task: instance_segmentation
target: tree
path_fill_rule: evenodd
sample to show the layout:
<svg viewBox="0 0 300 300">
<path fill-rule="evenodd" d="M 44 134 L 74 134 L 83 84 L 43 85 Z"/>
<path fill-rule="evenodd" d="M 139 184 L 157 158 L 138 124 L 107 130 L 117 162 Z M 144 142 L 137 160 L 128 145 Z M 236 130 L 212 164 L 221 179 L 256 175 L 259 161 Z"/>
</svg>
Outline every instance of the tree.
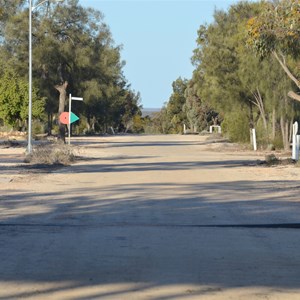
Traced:
<svg viewBox="0 0 300 300">
<path fill-rule="evenodd" d="M 166 109 L 167 116 L 170 127 L 169 132 L 172 133 L 180 133 L 182 132 L 183 124 L 187 122 L 185 111 L 184 113 L 183 107 L 186 101 L 185 95 L 185 91 L 187 87 L 188 80 L 187 79 L 183 79 L 180 77 L 172 83 L 173 92 L 172 93 L 167 104 Z"/>
<path fill-rule="evenodd" d="M 262 58 L 272 54 L 279 63 L 282 68 L 295 85 L 300 89 L 300 79 L 297 75 L 295 59 L 299 64 L 300 52 L 300 4 L 299 0 L 283 0 L 278 2 L 262 2 L 262 12 L 257 16 L 250 18 L 248 22 L 248 30 L 249 38 L 248 43 L 253 46 Z M 300 95 L 291 90 L 288 94 L 289 97 L 300 102 Z"/>
<path fill-rule="evenodd" d="M 260 15 L 263 3 L 253 3 L 241 2 L 231 6 L 228 12 L 220 11 L 215 12 L 213 23 L 199 28 L 197 42 L 199 46 L 195 49 L 192 61 L 196 67 L 192 79 L 196 87 L 196 93 L 204 103 L 208 104 L 224 116 L 223 131 L 228 133 L 230 137 L 237 141 L 249 141 L 249 128 L 256 128 L 259 136 L 259 142 L 266 144 L 271 143 L 280 136 L 285 147 L 289 147 L 289 138 L 291 130 L 291 124 L 297 114 L 292 110 L 298 107 L 286 99 L 287 89 L 292 89 L 290 84 L 285 80 L 283 72 L 276 64 L 275 57 L 261 60 L 247 44 L 248 34 L 247 23 Z M 286 62 L 291 62 L 290 58 L 286 57 Z"/>
<path fill-rule="evenodd" d="M 4 122 L 14 127 L 21 127 L 26 121 L 28 117 L 28 82 L 21 78 L 14 72 L 6 68 L 3 73 L 0 77 L 0 118 L 4 120 Z M 32 96 L 32 116 L 37 117 L 41 116 L 44 109 L 45 100 L 37 97 L 37 89 L 33 87 Z"/>
<path fill-rule="evenodd" d="M 246 51 L 245 42 L 245 25 L 247 21 L 257 10 L 257 4 L 253 3 L 242 2 L 235 5 L 231 6 L 228 12 L 222 11 L 216 11 L 214 15 L 214 22 L 209 25 L 201 25 L 198 31 L 197 47 L 192 58 L 192 62 L 196 68 L 193 74 L 193 80 L 196 84 L 196 92 L 202 101 L 222 115 L 226 115 L 228 120 L 236 117 L 238 112 L 243 114 L 243 119 L 247 124 L 248 128 L 253 127 L 257 120 L 257 110 L 252 102 L 253 95 L 249 89 L 244 86 L 240 76 L 242 68 L 246 70 L 243 74 L 247 75 L 247 68 L 252 67 L 248 65 L 246 69 L 242 62 L 247 60 L 247 56 L 250 51 Z M 244 132 L 243 136 L 249 137 L 249 132 Z"/>
<path fill-rule="evenodd" d="M 218 114 L 211 108 L 210 108 L 208 104 L 202 101 L 198 95 L 197 89 L 199 88 L 198 84 L 201 84 L 201 78 L 196 85 L 195 78 L 188 81 L 187 87 L 185 91 L 185 95 L 186 101 L 183 108 L 186 114 L 187 120 L 188 120 L 190 129 L 195 133 L 203 130 L 207 129 L 210 124 L 217 125 L 218 121 Z"/>
<path fill-rule="evenodd" d="M 127 114 L 127 111 L 122 113 L 122 108 L 133 110 L 133 106 L 123 105 L 125 100 L 131 92 L 129 85 L 124 77 L 122 69 L 125 63 L 121 59 L 121 47 L 115 45 L 108 27 L 104 22 L 101 12 L 88 8 L 84 8 L 80 5 L 78 0 L 65 0 L 62 5 L 50 1 L 38 7 L 33 13 L 32 25 L 33 31 L 33 78 L 35 86 L 39 87 L 40 95 L 46 98 L 46 111 L 50 122 L 57 111 L 58 115 L 65 110 L 66 98 L 69 93 L 84 97 L 84 103 L 80 107 L 80 113 L 86 114 L 89 128 L 98 127 L 105 131 L 107 127 L 112 126 L 120 127 L 123 121 L 121 114 Z M 28 8 L 23 5 L 28 1 L 18 1 L 13 14 L 0 17 L 0 21 L 5 20 L 1 33 L 0 48 L 0 61 L 12 69 L 25 79 L 28 79 Z M 64 139 L 65 126 L 60 123 L 60 138 Z M 136 95 L 132 95 L 132 104 Z M 73 109 L 76 110 L 76 102 Z"/>
</svg>

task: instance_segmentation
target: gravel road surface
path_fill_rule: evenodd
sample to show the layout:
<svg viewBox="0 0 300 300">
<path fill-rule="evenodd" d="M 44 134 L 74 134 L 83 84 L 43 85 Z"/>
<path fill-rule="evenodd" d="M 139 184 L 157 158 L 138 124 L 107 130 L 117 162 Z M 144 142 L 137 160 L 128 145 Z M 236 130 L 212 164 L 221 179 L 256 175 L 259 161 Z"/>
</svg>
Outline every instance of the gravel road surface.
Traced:
<svg viewBox="0 0 300 300">
<path fill-rule="evenodd" d="M 125 136 L 73 138 L 72 143 L 81 157 L 73 166 L 57 168 L 29 168 L 22 165 L 24 148 L 14 148 L 0 149 L 0 300 L 21 299 L 93 299 L 140 300 L 205 299 L 209 300 L 232 299 L 300 299 L 300 169 L 293 166 L 267 167 L 256 163 L 264 158 L 264 154 L 237 150 L 228 143 L 214 143 L 201 136 L 162 135 L 158 136 Z"/>
</svg>

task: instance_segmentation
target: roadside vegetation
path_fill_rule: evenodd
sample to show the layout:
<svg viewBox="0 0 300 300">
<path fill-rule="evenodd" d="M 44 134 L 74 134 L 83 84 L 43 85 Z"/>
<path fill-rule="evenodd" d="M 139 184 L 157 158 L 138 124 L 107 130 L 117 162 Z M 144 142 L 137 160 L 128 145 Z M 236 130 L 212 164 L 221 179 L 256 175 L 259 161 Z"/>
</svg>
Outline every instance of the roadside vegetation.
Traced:
<svg viewBox="0 0 300 300">
<path fill-rule="evenodd" d="M 197 43 L 191 60 L 195 69 L 191 79 L 180 78 L 174 80 L 170 97 L 161 110 L 150 116 L 142 116 L 140 102 L 141 98 L 139 93 L 132 90 L 122 72 L 125 62 L 121 60 L 121 46 L 116 45 L 101 12 L 81 7 L 77 0 L 67 0 L 59 4 L 49 3 L 35 11 L 33 17 L 33 73 L 34 77 L 33 100 L 33 134 L 54 134 L 64 140 L 66 126 L 59 123 L 59 114 L 66 110 L 68 94 L 84 97 L 84 103 L 74 101 L 73 112 L 80 116 L 80 121 L 73 126 L 73 134 L 124 133 L 183 133 L 184 125 L 188 133 L 195 134 L 207 132 L 210 125 L 220 125 L 224 136 L 234 142 L 250 143 L 250 129 L 256 128 L 257 141 L 260 148 L 289 150 L 292 134 L 292 124 L 300 119 L 300 0 L 293 0 L 250 2 L 242 1 L 233 5 L 226 11 L 215 10 L 214 21 L 210 24 L 199 24 Z M 22 131 L 27 131 L 28 105 L 28 61 L 28 6 L 26 0 L 16 0 L 11 3 L 4 0 L 0 0 L 0 59 L 2 67 L 0 71 L 0 125 Z"/>
<path fill-rule="evenodd" d="M 255 128 L 257 133 L 257 140 L 260 147 L 272 149 L 289 149 L 292 135 L 292 125 L 295 121 L 299 121 L 300 103 L 300 85 L 299 81 L 300 75 L 300 0 L 283 0 L 277 1 L 248 2 L 243 1 L 231 6 L 228 11 L 216 11 L 213 23 L 200 26 L 198 32 L 197 47 L 194 51 L 192 62 L 195 68 L 191 79 L 178 78 L 173 83 L 173 92 L 163 108 L 152 120 L 152 124 L 156 131 L 164 133 L 182 133 L 184 123 L 188 127 L 190 132 L 199 132 L 207 130 L 209 125 L 221 125 L 223 133 L 233 141 L 244 143 L 250 143 L 250 129 Z"/>
<path fill-rule="evenodd" d="M 36 165 L 69 165 L 75 161 L 76 157 L 75 149 L 66 144 L 60 143 L 55 143 L 53 144 L 39 145 L 33 149 L 32 153 L 26 156 L 25 162 Z"/>
<path fill-rule="evenodd" d="M 73 126 L 74 133 L 83 134 L 104 133 L 113 128 L 117 131 L 122 132 L 129 131 L 133 124 L 134 117 L 141 115 L 140 98 L 139 93 L 132 90 L 123 73 L 124 62 L 121 58 L 121 46 L 115 44 L 108 26 L 104 21 L 102 13 L 96 10 L 83 8 L 76 0 L 66 0 L 62 3 L 48 2 L 34 10 L 32 23 L 33 33 L 33 90 L 32 97 L 33 101 L 32 114 L 34 119 L 33 134 L 54 134 L 63 139 L 67 127 L 59 122 L 59 114 L 67 109 L 69 92 L 74 96 L 83 97 L 84 102 L 75 101 L 71 104 L 73 112 L 80 117 L 80 122 Z M 12 1 L 0 0 L 0 60 L 1 64 L 0 77 L 0 126 L 9 126 L 16 130 L 26 131 L 28 115 L 28 0 L 16 0 Z"/>
</svg>

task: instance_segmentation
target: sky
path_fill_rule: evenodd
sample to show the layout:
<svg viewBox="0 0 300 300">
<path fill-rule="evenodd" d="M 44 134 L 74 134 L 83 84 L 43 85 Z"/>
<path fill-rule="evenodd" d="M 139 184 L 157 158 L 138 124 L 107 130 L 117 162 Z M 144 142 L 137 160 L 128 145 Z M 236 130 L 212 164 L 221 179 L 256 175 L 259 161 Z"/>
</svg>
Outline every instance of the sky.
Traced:
<svg viewBox="0 0 300 300">
<path fill-rule="evenodd" d="M 196 47 L 197 31 L 201 25 L 213 22 L 213 16 L 215 9 L 227 10 L 231 4 L 238 2 L 231 0 L 158 0 L 80 0 L 81 5 L 99 10 L 104 14 L 104 21 L 109 27 L 116 45 L 122 45 L 121 57 L 126 63 L 123 72 L 132 89 L 141 94 L 141 103 L 144 108 L 161 108 L 169 99 L 172 93 L 172 82 L 180 77 L 190 79 L 194 68 L 190 60 Z"/>
</svg>

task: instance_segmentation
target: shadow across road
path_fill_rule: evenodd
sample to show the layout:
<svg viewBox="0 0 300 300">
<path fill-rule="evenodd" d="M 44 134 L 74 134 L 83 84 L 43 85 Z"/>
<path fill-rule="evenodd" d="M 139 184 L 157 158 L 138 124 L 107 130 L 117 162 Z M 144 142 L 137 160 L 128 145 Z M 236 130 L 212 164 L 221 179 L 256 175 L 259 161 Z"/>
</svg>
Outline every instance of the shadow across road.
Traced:
<svg viewBox="0 0 300 300">
<path fill-rule="evenodd" d="M 19 190 L 7 196 L 0 196 L 1 209 L 0 236 L 0 284 L 18 283 L 20 288 L 11 293 L 0 292 L 0 300 L 52 296 L 58 299 L 65 293 L 74 293 L 71 299 L 124 299 L 138 294 L 140 299 L 152 295 L 151 299 L 188 299 L 192 297 L 223 294 L 230 289 L 251 288 L 259 287 L 277 291 L 298 290 L 300 286 L 299 221 L 299 205 L 297 201 L 300 187 L 300 181 L 231 181 L 215 183 L 191 184 L 154 183 L 117 185 L 88 189 L 66 189 L 64 194 L 53 192 L 35 193 Z M 22 284 L 39 286 L 22 291 Z M 40 208 L 36 213 L 30 213 L 30 207 Z M 181 286 L 193 286 L 181 290 Z"/>
</svg>

